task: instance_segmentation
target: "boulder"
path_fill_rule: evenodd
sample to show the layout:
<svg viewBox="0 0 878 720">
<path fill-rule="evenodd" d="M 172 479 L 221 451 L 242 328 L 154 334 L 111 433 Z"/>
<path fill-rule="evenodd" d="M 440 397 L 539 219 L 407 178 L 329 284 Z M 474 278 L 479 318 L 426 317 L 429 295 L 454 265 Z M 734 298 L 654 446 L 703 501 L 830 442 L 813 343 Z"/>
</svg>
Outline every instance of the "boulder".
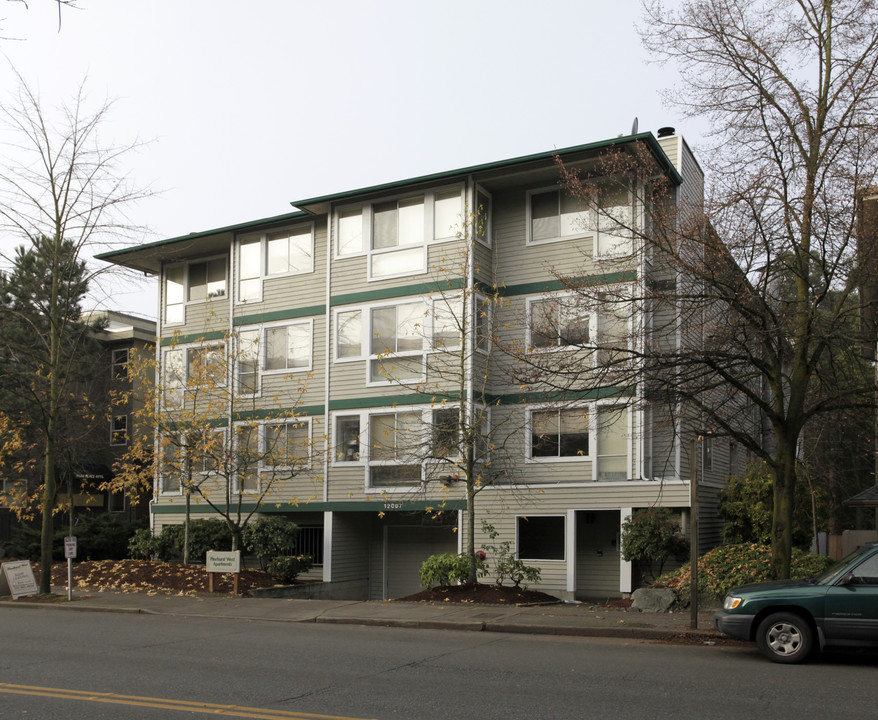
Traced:
<svg viewBox="0 0 878 720">
<path fill-rule="evenodd" d="M 676 602 L 676 596 L 673 590 L 666 588 L 642 588 L 634 591 L 632 595 L 632 609 L 636 609 L 644 612 L 651 612 L 656 613 L 667 612 L 673 608 Z"/>
</svg>

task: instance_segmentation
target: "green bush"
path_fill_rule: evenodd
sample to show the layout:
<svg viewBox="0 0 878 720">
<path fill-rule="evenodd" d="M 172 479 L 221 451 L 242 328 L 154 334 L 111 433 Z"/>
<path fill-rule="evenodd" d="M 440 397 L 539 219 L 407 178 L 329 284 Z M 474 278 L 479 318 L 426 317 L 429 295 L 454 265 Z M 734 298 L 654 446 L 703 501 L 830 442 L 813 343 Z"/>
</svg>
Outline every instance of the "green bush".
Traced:
<svg viewBox="0 0 878 720">
<path fill-rule="evenodd" d="M 90 515 L 82 515 L 76 521 L 73 532 L 77 539 L 77 560 L 94 560 L 121 559 L 127 557 L 128 544 L 130 539 L 138 529 L 137 525 L 123 523 L 114 516 L 106 513 Z M 13 530 L 13 544 L 16 554 L 38 561 L 41 553 L 41 530 L 36 526 L 20 525 Z M 53 560 L 59 561 L 64 559 L 64 538 L 70 534 L 69 525 L 65 525 L 53 533 Z"/>
<path fill-rule="evenodd" d="M 689 542 L 682 534 L 679 520 L 666 508 L 658 507 L 638 511 L 622 525 L 622 556 L 626 561 L 638 563 L 645 576 L 651 581 L 661 574 L 665 563 L 671 557 L 681 561 L 688 556 Z"/>
<path fill-rule="evenodd" d="M 501 586 L 506 579 L 510 580 L 516 588 L 521 587 L 526 590 L 528 585 L 522 585 L 522 582 L 535 583 L 539 582 L 542 573 L 539 568 L 527 565 L 522 561 L 516 558 L 511 549 L 511 541 L 505 541 L 497 545 L 493 544 L 499 534 L 491 524 L 483 519 L 482 524 L 482 531 L 489 536 L 491 542 L 481 546 L 488 556 L 493 556 L 493 572 L 491 571 L 489 562 L 485 562 L 478 570 L 481 576 L 494 575 L 496 585 Z"/>
<path fill-rule="evenodd" d="M 258 558 L 262 569 L 266 569 L 269 561 L 274 558 L 295 555 L 296 541 L 299 531 L 298 525 L 282 517 L 269 517 L 260 519 L 245 526 L 242 532 L 242 541 L 245 550 Z"/>
<path fill-rule="evenodd" d="M 698 559 L 698 583 L 700 593 L 718 600 L 722 599 L 728 591 L 734 587 L 770 579 L 771 550 L 769 546 L 753 543 L 717 547 Z M 791 565 L 791 578 L 805 578 L 820 574 L 832 564 L 833 560 L 825 556 L 810 554 L 794 548 Z M 673 588 L 680 597 L 688 597 L 690 572 L 689 562 L 679 569 L 658 578 L 654 584 Z"/>
<path fill-rule="evenodd" d="M 154 536 L 150 528 L 139 528 L 130 539 L 128 545 L 128 557 L 133 559 L 146 560 L 154 560 L 167 561 L 173 556 L 174 552 L 169 544 L 167 535 L 163 543 L 161 536 Z"/>
<path fill-rule="evenodd" d="M 207 551 L 213 550 L 224 551 L 231 550 L 232 542 L 232 536 L 227 524 L 223 520 L 215 519 L 200 519 L 189 522 L 189 557 L 192 562 L 205 562 Z M 184 532 L 183 524 L 166 526 L 162 530 L 156 545 L 156 558 L 162 561 L 181 560 L 183 556 Z"/>
<path fill-rule="evenodd" d="M 444 553 L 430 556 L 422 565 L 419 571 L 420 580 L 422 587 L 429 589 L 436 586 L 446 587 L 467 581 L 471 568 L 471 559 L 465 554 Z"/>
<path fill-rule="evenodd" d="M 308 570 L 314 565 L 311 556 L 298 555 L 300 556 L 281 556 L 275 557 L 268 561 L 266 570 L 271 577 L 283 583 L 288 584 L 294 582 L 298 575 Z"/>
</svg>

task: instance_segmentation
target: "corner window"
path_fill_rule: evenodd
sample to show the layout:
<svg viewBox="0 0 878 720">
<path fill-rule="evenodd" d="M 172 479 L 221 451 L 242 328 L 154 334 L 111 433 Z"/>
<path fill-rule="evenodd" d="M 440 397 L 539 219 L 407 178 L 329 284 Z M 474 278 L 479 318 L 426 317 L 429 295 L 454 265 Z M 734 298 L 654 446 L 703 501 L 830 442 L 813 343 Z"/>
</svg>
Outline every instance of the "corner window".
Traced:
<svg viewBox="0 0 878 720">
<path fill-rule="evenodd" d="M 432 411 L 432 421 L 431 425 L 432 437 L 432 444 L 431 453 L 434 458 L 448 459 L 460 457 L 460 408 L 444 408 Z"/>
<path fill-rule="evenodd" d="M 461 347 L 461 318 L 463 298 L 459 296 L 454 297 L 438 297 L 430 300 L 431 315 L 430 320 L 432 325 L 430 341 L 432 350 L 447 350 Z"/>
<path fill-rule="evenodd" d="M 265 278 L 310 273 L 314 271 L 314 248 L 313 225 L 309 224 L 304 226 L 243 237 L 238 242 L 238 291 L 237 302 L 259 302 L 262 297 L 262 285 Z"/>
<path fill-rule="evenodd" d="M 237 388 L 239 393 L 243 395 L 255 395 L 259 393 L 259 330 L 242 330 L 237 333 L 238 346 L 237 369 Z"/>
<path fill-rule="evenodd" d="M 599 302 L 597 314 L 597 363 L 603 367 L 625 363 L 631 360 L 630 348 L 632 339 L 630 326 L 632 310 L 632 305 L 629 297 L 623 297 L 618 293 L 604 293 L 599 296 Z"/>
<path fill-rule="evenodd" d="M 520 516 L 516 518 L 517 544 L 517 557 L 522 560 L 565 560 L 565 529 L 566 525 L 564 516 Z"/>
<path fill-rule="evenodd" d="M 491 243 L 492 228 L 491 207 L 491 196 L 485 191 L 479 188 L 476 193 L 476 206 L 474 216 L 474 220 L 475 224 L 474 233 L 476 239 L 485 245 L 490 247 Z"/>
<path fill-rule="evenodd" d="M 433 240 L 455 239 L 462 230 L 461 205 L 461 193 L 457 189 L 448 191 L 436 193 L 434 199 L 434 217 Z"/>
<path fill-rule="evenodd" d="M 605 188 L 600 192 L 595 212 L 597 216 L 597 234 L 594 251 L 595 256 L 619 256 L 630 255 L 633 250 L 633 222 L 632 199 L 627 187 L 614 186 Z"/>
<path fill-rule="evenodd" d="M 175 264 L 165 268 L 165 291 L 164 295 L 165 307 L 165 324 L 182 324 L 185 320 L 185 290 L 186 268 L 185 264 Z"/>
<path fill-rule="evenodd" d="M 535 244 L 591 235 L 589 210 L 577 199 L 570 197 L 560 189 L 533 190 L 527 193 L 527 244 Z"/>
<path fill-rule="evenodd" d="M 111 439 L 110 444 L 115 446 L 126 445 L 128 441 L 128 415 L 119 415 L 113 417 L 111 421 Z"/>
<path fill-rule="evenodd" d="M 339 210 L 337 216 L 337 255 L 341 257 L 360 255 L 365 251 L 363 225 L 363 213 L 361 208 Z"/>
<path fill-rule="evenodd" d="M 181 324 L 185 322 L 185 304 L 202 302 L 226 296 L 226 258 L 220 257 L 206 260 L 187 263 L 178 263 L 166 266 L 164 273 L 164 315 L 166 325 Z"/>
<path fill-rule="evenodd" d="M 586 459 L 589 455 L 589 414 L 587 408 L 575 408 L 571 409 L 554 409 L 535 411 L 531 412 L 530 443 L 530 458 L 573 458 Z"/>
</svg>

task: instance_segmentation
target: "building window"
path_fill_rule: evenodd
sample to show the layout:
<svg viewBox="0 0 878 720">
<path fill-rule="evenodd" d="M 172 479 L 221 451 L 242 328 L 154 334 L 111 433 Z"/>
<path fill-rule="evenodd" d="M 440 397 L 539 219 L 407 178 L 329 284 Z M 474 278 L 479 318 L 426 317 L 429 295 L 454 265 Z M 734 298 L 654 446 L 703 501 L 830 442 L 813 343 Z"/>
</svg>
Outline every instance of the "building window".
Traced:
<svg viewBox="0 0 878 720">
<path fill-rule="evenodd" d="M 462 186 L 428 192 L 422 195 L 339 209 L 335 215 L 336 253 L 339 258 L 368 254 L 368 279 L 383 279 L 427 272 L 427 244 L 431 242 L 444 242 L 456 238 L 461 225 L 462 201 Z"/>
<path fill-rule="evenodd" d="M 237 335 L 238 344 L 237 373 L 237 384 L 238 392 L 243 395 L 257 395 L 260 389 L 259 382 L 259 330 L 240 330 Z"/>
<path fill-rule="evenodd" d="M 111 491 L 108 493 L 107 508 L 108 512 L 124 512 L 125 508 L 125 493 L 122 491 Z"/>
<path fill-rule="evenodd" d="M 126 445 L 128 441 L 128 415 L 117 415 L 112 418 L 111 423 L 111 439 L 110 444 L 115 446 Z"/>
<path fill-rule="evenodd" d="M 335 344 L 336 360 L 360 359 L 363 355 L 363 333 L 362 310 L 340 311 L 336 313 L 336 329 Z"/>
<path fill-rule="evenodd" d="M 532 411 L 530 418 L 530 458 L 578 458 L 583 459 L 589 457 L 589 413 L 587 408 L 574 408 L 572 409 L 555 409 Z"/>
<path fill-rule="evenodd" d="M 112 372 L 112 377 L 119 380 L 128 380 L 128 374 L 129 350 L 130 349 L 126 348 L 112 350 L 111 362 Z"/>
<path fill-rule="evenodd" d="M 186 349 L 187 363 L 187 370 L 186 383 L 193 387 L 223 387 L 226 382 L 226 366 L 225 349 L 221 344 L 199 347 L 193 347 Z"/>
<path fill-rule="evenodd" d="M 474 233 L 476 239 L 485 245 L 490 247 L 491 243 L 492 226 L 491 209 L 491 196 L 485 191 L 479 188 L 476 193 L 476 211 L 474 215 L 474 220 L 475 224 Z"/>
<path fill-rule="evenodd" d="M 447 350 L 459 348 L 461 344 L 462 331 L 461 324 L 463 298 L 459 296 L 441 296 L 429 300 L 431 332 L 430 342 L 432 350 Z"/>
<path fill-rule="evenodd" d="M 706 435 L 702 437 L 703 459 L 703 468 L 705 472 L 712 471 L 713 467 L 714 443 L 714 436 Z"/>
<path fill-rule="evenodd" d="M 359 415 L 342 415 L 335 418 L 335 463 L 351 463 L 360 461 L 361 453 L 360 443 L 361 429 L 361 419 Z"/>
<path fill-rule="evenodd" d="M 163 391 L 165 405 L 169 407 L 179 407 L 183 405 L 186 379 L 186 364 L 185 357 L 186 351 L 182 349 L 175 349 L 164 352 L 163 375 Z"/>
<path fill-rule="evenodd" d="M 369 470 L 371 487 L 414 487 L 421 485 L 421 440 L 423 420 L 420 413 L 410 412 L 372 414 L 369 419 Z"/>
<path fill-rule="evenodd" d="M 161 437 L 159 454 L 161 458 L 161 494 L 180 494 L 182 487 L 183 464 L 182 439 L 179 435 L 166 435 Z"/>
<path fill-rule="evenodd" d="M 624 482 L 629 479 L 628 462 L 628 407 L 598 406 L 597 411 L 597 457 L 596 480 L 600 482 Z"/>
<path fill-rule="evenodd" d="M 226 258 L 221 257 L 196 262 L 172 264 L 165 268 L 165 324 L 181 324 L 185 322 L 185 306 L 187 302 L 196 303 L 226 296 Z"/>
<path fill-rule="evenodd" d="M 375 383 L 418 380 L 423 377 L 424 325 L 425 306 L 422 301 L 400 305 L 375 308 L 371 309 L 371 344 L 370 351 L 371 355 L 369 381 Z"/>
<path fill-rule="evenodd" d="M 517 542 L 517 557 L 522 560 L 565 560 L 565 550 L 566 521 L 564 516 L 518 516 L 516 520 Z"/>
<path fill-rule="evenodd" d="M 528 347 L 535 349 L 547 349 L 563 347 L 580 347 L 589 343 L 591 314 L 575 296 L 559 296 L 528 301 Z"/>
<path fill-rule="evenodd" d="M 265 424 L 264 429 L 264 467 L 269 470 L 288 469 L 303 469 L 309 467 L 310 451 L 310 423 L 304 419 L 277 424 Z"/>
<path fill-rule="evenodd" d="M 431 453 L 434 458 L 447 459 L 460 457 L 460 408 L 445 408 L 432 411 L 431 431 L 432 435 L 432 444 Z"/>
<path fill-rule="evenodd" d="M 312 338 L 312 330 L 311 321 L 300 323 L 277 327 L 265 328 L 265 355 L 264 368 L 266 372 L 281 370 L 285 371 L 308 370 L 311 366 Z"/>
<path fill-rule="evenodd" d="M 252 425 L 241 425 L 236 428 L 234 453 L 235 463 L 235 476 L 236 484 L 235 491 L 240 494 L 249 493 L 259 493 L 259 437 L 258 426 Z"/>
<path fill-rule="evenodd" d="M 476 296 L 476 302 L 474 303 L 475 319 L 473 324 L 475 329 L 476 345 L 476 350 L 485 353 L 489 352 L 493 339 L 493 304 L 491 300 L 482 296 Z"/>
<path fill-rule="evenodd" d="M 310 273 L 314 271 L 314 248 L 313 225 L 310 224 L 296 228 L 244 237 L 238 241 L 239 276 L 237 302 L 259 302 L 262 296 L 262 282 L 265 278 Z"/>
<path fill-rule="evenodd" d="M 559 189 L 545 189 L 527 192 L 527 243 L 534 244 L 557 241 L 586 236 L 592 234 L 589 228 L 590 216 L 589 212 L 578 199 L 570 197 Z"/>
</svg>

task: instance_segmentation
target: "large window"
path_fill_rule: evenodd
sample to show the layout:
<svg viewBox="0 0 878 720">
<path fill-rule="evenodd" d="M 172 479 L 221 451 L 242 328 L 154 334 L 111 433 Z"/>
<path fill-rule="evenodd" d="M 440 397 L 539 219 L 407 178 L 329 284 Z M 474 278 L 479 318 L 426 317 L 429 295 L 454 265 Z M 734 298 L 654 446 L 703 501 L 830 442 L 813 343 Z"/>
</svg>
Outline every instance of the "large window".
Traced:
<svg viewBox="0 0 878 720">
<path fill-rule="evenodd" d="M 612 256 L 627 255 L 631 253 L 633 248 L 633 220 L 632 203 L 629 191 L 626 187 L 612 186 L 601 191 L 596 211 L 598 231 L 594 250 L 595 256 Z"/>
<path fill-rule="evenodd" d="M 371 309 L 371 336 L 369 381 L 373 383 L 416 380 L 422 378 L 424 371 L 423 367 L 425 306 L 423 302 L 418 302 L 374 308 Z"/>
<path fill-rule="evenodd" d="M 545 189 L 527 192 L 527 242 L 533 244 L 563 240 L 593 234 L 590 225 L 590 214 L 578 199 L 570 197 L 560 189 Z"/>
<path fill-rule="evenodd" d="M 235 465 L 236 493 L 257 493 L 259 489 L 259 437 L 258 426 L 252 425 L 241 425 L 236 428 L 234 453 Z"/>
<path fill-rule="evenodd" d="M 309 466 L 310 450 L 310 424 L 305 419 L 278 424 L 265 424 L 264 431 L 265 468 L 274 470 L 285 469 L 301 469 Z"/>
<path fill-rule="evenodd" d="M 169 349 L 164 352 L 162 377 L 163 383 L 164 402 L 167 407 L 181 407 L 184 402 L 187 390 L 191 391 L 197 388 L 218 388 L 226 384 L 227 364 L 224 345 L 209 345 Z"/>
<path fill-rule="evenodd" d="M 336 312 L 336 323 L 335 348 L 336 359 L 340 360 L 355 359 L 361 358 L 363 354 L 363 310 L 357 309 Z"/>
<path fill-rule="evenodd" d="M 462 223 L 462 187 L 455 186 L 419 195 L 338 209 L 335 216 L 336 256 L 340 258 L 368 255 L 368 279 L 383 279 L 427 272 L 426 246 L 431 242 L 442 242 L 456 238 Z"/>
<path fill-rule="evenodd" d="M 420 412 L 395 412 L 370 415 L 369 421 L 369 470 L 371 487 L 409 487 L 421 485 L 421 466 L 423 422 Z"/>
<path fill-rule="evenodd" d="M 237 302 L 259 302 L 262 297 L 262 283 L 265 278 L 279 276 L 294 275 L 314 272 L 314 249 L 313 226 L 309 224 L 295 228 L 248 236 L 241 238 L 238 244 L 239 272 L 238 293 Z"/>
<path fill-rule="evenodd" d="M 623 482 L 629 480 L 628 463 L 628 412 L 626 407 L 599 406 L 597 412 L 597 466 L 595 477 L 598 482 Z"/>
<path fill-rule="evenodd" d="M 555 297 L 533 300 L 528 303 L 528 328 L 529 332 L 528 347 L 535 349 L 549 349 L 563 347 L 580 347 L 589 343 L 591 312 L 586 308 L 574 296 L 559 296 Z"/>
<path fill-rule="evenodd" d="M 238 347 L 236 360 L 237 370 L 237 391 L 244 395 L 255 395 L 261 392 L 261 377 L 266 374 L 301 372 L 310 371 L 312 364 L 313 336 L 313 324 L 311 320 L 307 320 L 278 326 L 271 326 L 263 329 L 251 328 L 238 330 Z"/>
<path fill-rule="evenodd" d="M 164 311 L 166 324 L 181 324 L 185 322 L 185 303 L 195 303 L 224 297 L 226 293 L 226 257 L 219 257 L 194 262 L 173 264 L 166 266 L 164 276 Z"/>
<path fill-rule="evenodd" d="M 584 459 L 589 457 L 589 413 L 586 407 L 538 410 L 532 411 L 530 417 L 530 457 L 536 459 L 563 458 Z"/>
<path fill-rule="evenodd" d="M 516 518 L 517 541 L 517 557 L 522 560 L 565 560 L 565 516 L 520 516 Z"/>
</svg>

